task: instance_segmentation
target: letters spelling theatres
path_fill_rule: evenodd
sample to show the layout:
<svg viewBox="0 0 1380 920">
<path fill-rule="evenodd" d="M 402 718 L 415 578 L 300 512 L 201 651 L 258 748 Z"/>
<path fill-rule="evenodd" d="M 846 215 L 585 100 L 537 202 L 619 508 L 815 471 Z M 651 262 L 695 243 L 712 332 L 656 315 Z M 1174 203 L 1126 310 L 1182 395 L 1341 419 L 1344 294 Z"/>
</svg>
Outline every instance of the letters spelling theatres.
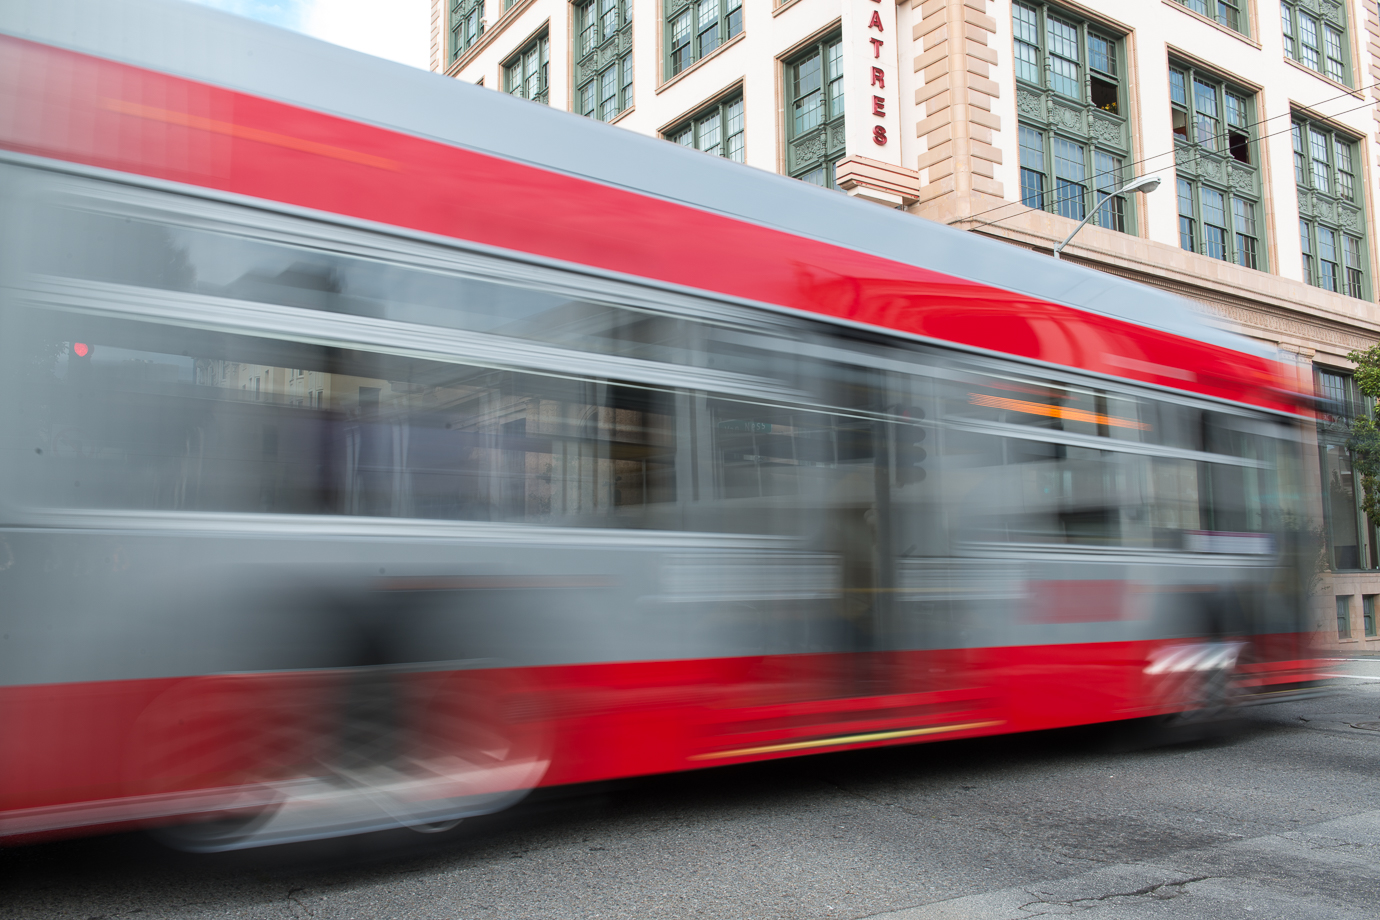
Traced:
<svg viewBox="0 0 1380 920">
<path fill-rule="evenodd" d="M 873 142 L 879 146 L 887 145 L 888 140 L 885 125 L 876 125 L 873 129 Z M 880 67 L 871 66 L 871 81 L 870 85 L 885 89 L 885 82 L 884 73 Z M 878 117 L 885 117 L 885 101 L 883 97 L 874 95 L 872 114 Z M 868 29 L 875 29 L 880 32 L 885 32 L 879 11 L 874 10 L 868 25 Z M 881 38 L 868 38 L 874 50 L 874 59 L 880 59 L 881 49 L 884 43 Z M 879 3 L 881 0 L 872 0 Z"/>
</svg>

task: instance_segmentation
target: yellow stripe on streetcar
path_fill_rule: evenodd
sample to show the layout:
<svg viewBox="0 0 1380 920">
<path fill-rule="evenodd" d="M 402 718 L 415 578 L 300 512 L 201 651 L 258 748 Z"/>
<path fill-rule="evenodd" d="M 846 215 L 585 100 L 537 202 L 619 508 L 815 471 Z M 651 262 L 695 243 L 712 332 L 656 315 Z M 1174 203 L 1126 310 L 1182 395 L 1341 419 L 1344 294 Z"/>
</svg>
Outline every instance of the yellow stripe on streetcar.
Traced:
<svg viewBox="0 0 1380 920">
<path fill-rule="evenodd" d="M 962 731 L 996 726 L 1002 724 L 1002 720 L 988 721 L 869 733 L 760 746 L 693 755 L 689 760 L 711 760 L 831 746 L 835 746 Z"/>
</svg>

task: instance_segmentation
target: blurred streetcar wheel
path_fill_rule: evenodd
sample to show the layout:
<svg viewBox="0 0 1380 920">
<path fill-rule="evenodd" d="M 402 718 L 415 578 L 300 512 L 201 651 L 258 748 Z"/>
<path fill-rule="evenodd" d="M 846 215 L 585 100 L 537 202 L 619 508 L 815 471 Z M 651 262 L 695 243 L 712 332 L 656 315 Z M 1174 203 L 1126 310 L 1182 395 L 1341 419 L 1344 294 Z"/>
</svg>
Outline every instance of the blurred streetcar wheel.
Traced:
<svg viewBox="0 0 1380 920">
<path fill-rule="evenodd" d="M 400 666 L 390 665 L 281 674 L 226 675 L 180 681 L 145 711 L 129 769 L 132 793 L 167 797 L 169 814 L 196 815 L 196 819 L 160 827 L 155 834 L 178 849 L 211 852 L 406 827 L 429 834 L 449 830 L 465 817 L 497 811 L 519 800 L 539 782 L 549 762 L 544 727 L 513 704 L 525 691 L 509 671 L 453 662 Z"/>
</svg>

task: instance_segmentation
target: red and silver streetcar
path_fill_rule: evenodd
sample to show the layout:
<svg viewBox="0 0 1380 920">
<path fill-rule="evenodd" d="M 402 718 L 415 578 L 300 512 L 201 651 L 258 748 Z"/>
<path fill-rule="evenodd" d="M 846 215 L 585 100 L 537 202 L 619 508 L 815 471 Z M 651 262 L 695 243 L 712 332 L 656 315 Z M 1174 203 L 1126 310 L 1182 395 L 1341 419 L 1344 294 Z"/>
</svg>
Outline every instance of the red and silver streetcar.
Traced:
<svg viewBox="0 0 1380 920">
<path fill-rule="evenodd" d="M 1312 556 L 1302 471 L 1304 418 L 1292 373 L 1165 293 L 549 108 L 187 5 L 151 0 L 38 0 L 0 5 L 0 738 L 0 836 L 16 839 L 99 827 L 159 825 L 182 845 L 211 851 L 402 826 L 431 829 L 510 803 L 532 788 L 845 749 L 1196 713 L 1307 691 L 1317 679 L 1304 612 Z"/>
</svg>

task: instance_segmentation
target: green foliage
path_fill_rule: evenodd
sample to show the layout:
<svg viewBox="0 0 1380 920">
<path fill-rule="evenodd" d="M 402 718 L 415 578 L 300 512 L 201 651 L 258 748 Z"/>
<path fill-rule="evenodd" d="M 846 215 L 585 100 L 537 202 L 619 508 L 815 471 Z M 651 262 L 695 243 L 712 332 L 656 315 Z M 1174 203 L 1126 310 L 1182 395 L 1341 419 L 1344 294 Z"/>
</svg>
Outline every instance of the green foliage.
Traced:
<svg viewBox="0 0 1380 920">
<path fill-rule="evenodd" d="M 1365 396 L 1373 400 L 1380 399 L 1380 343 L 1364 351 L 1353 351 L 1346 357 L 1357 365 L 1354 375 L 1354 381 L 1359 391 Z"/>
<path fill-rule="evenodd" d="M 1351 452 L 1353 469 L 1359 476 L 1362 509 L 1371 522 L 1380 522 L 1380 430 L 1372 419 L 1373 411 L 1361 411 L 1352 422 L 1347 445 Z M 1364 351 L 1352 351 L 1347 358 L 1355 363 L 1354 381 L 1363 398 L 1367 410 L 1374 410 L 1380 395 L 1380 343 Z"/>
<path fill-rule="evenodd" d="M 1359 476 L 1362 493 L 1361 500 L 1362 509 L 1371 521 L 1380 521 L 1380 431 L 1370 417 L 1359 415 L 1352 423 L 1347 445 L 1351 452 L 1353 469 Z"/>
</svg>

